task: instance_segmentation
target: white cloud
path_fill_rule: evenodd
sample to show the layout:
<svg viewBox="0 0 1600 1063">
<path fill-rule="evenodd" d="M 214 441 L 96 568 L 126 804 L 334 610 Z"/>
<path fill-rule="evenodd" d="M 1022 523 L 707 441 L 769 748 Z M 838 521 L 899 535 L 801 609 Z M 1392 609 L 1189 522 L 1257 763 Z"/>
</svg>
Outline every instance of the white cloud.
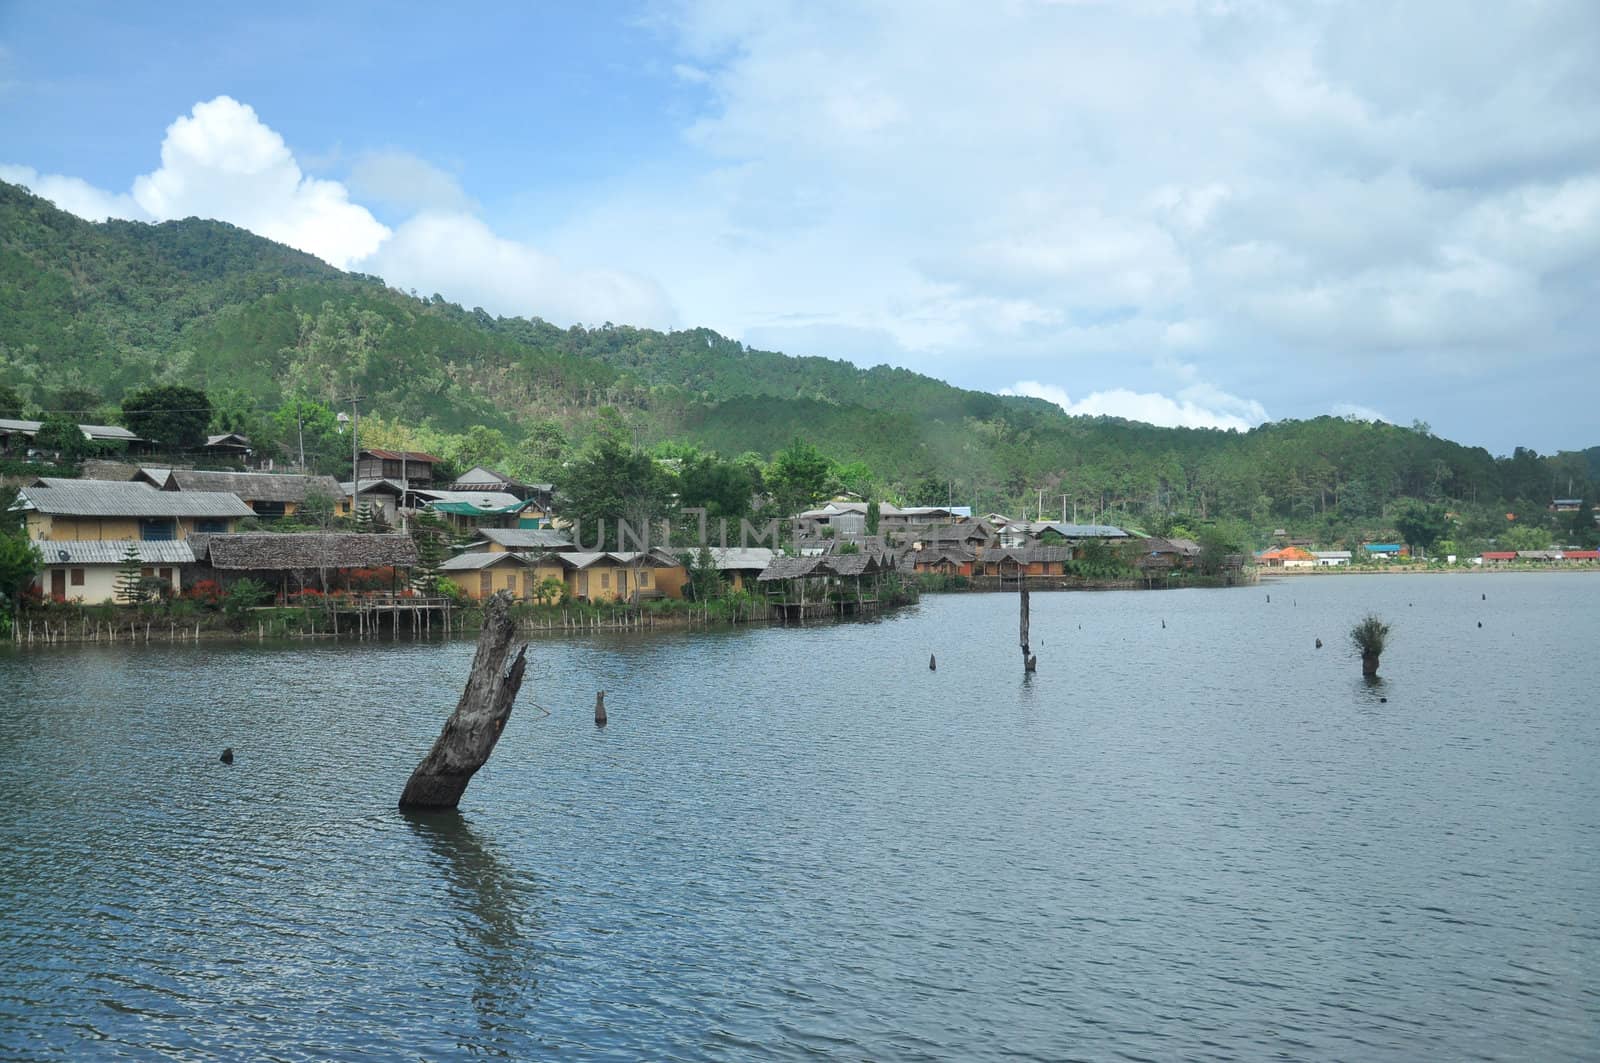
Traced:
<svg viewBox="0 0 1600 1063">
<path fill-rule="evenodd" d="M 438 292 L 467 305 L 479 305 L 498 314 L 543 317 L 556 322 L 596 325 L 607 322 L 669 328 L 674 322 L 670 304 L 659 286 L 646 279 L 612 270 L 575 268 L 528 245 L 498 237 L 481 219 L 462 213 L 424 212 L 403 223 L 373 256 L 357 263 L 362 270 L 376 273 L 393 285 L 427 294 Z"/>
<path fill-rule="evenodd" d="M 305 176 L 280 135 L 260 121 L 253 108 L 224 95 L 198 105 L 170 125 L 161 148 L 162 167 L 133 181 L 133 198 L 149 217 L 160 220 L 197 216 L 228 221 L 267 237 L 311 253 L 342 269 L 373 252 L 390 232 L 364 208 L 349 201 L 347 189 L 338 182 Z"/>
<path fill-rule="evenodd" d="M 374 200 L 409 211 L 424 210 L 464 211 L 471 208 L 472 203 L 454 176 L 411 153 L 397 150 L 387 150 L 363 154 L 352 163 L 348 179 L 351 192 L 365 200 Z"/>
<path fill-rule="evenodd" d="M 1339 417 L 1371 422 L 1395 423 L 1393 419 L 1379 411 L 1367 406 L 1353 403 L 1341 402 L 1333 405 L 1330 412 L 1335 416 Z"/>
<path fill-rule="evenodd" d="M 108 193 L 78 178 L 51 174 L 41 174 L 29 167 L 0 163 L 0 180 L 26 187 L 38 195 L 53 202 L 57 207 L 89 220 L 98 222 L 113 218 L 136 220 L 145 220 L 145 214 L 129 195 Z"/>
<path fill-rule="evenodd" d="M 372 198 L 421 211 L 392 231 L 352 199 L 344 183 L 306 176 L 282 137 L 259 119 L 252 107 L 224 95 L 199 104 L 170 124 L 161 147 L 162 167 L 134 180 L 131 194 L 111 194 L 76 178 L 40 174 L 24 166 L 0 165 L 0 178 L 28 187 L 66 210 L 95 222 L 111 217 L 158 221 L 194 216 L 222 220 L 315 255 L 338 267 L 374 273 L 393 284 L 507 315 L 538 316 L 561 324 L 610 322 L 668 327 L 676 323 L 670 301 L 654 281 L 628 272 L 575 266 L 526 244 L 504 239 L 465 209 L 470 203 L 454 178 L 424 160 L 395 150 L 358 157 L 351 182 Z"/>
<path fill-rule="evenodd" d="M 1123 388 L 1096 391 L 1075 402 L 1064 388 L 1025 379 L 1008 388 L 1001 388 L 999 394 L 1037 397 L 1054 403 L 1072 416 L 1110 416 L 1167 427 L 1216 428 L 1246 431 L 1268 419 L 1260 403 L 1241 399 L 1204 384 L 1191 385 L 1175 398 L 1152 392 L 1137 392 Z M 1207 399 L 1215 400 L 1209 406 L 1200 404 Z M 1227 408 L 1238 409 L 1243 413 L 1226 412 Z"/>
</svg>

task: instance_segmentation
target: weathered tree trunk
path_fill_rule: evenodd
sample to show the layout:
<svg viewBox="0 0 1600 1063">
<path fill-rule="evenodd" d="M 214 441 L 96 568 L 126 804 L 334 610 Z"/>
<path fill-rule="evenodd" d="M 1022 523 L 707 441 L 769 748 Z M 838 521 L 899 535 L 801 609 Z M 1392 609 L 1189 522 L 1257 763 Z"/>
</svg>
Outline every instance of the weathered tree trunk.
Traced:
<svg viewBox="0 0 1600 1063">
<path fill-rule="evenodd" d="M 1029 592 L 1025 583 L 1026 575 L 1019 576 L 1020 582 L 1020 644 L 1024 665 L 1025 672 L 1033 672 L 1036 668 L 1036 658 L 1030 654 L 1030 643 Z"/>
<path fill-rule="evenodd" d="M 509 615 L 510 597 L 503 592 L 494 595 L 486 606 L 484 623 L 464 693 L 435 743 L 410 776 L 399 802 L 401 808 L 455 808 L 475 772 L 487 761 L 509 717 L 524 675 L 526 642 L 512 652 L 516 626 Z"/>
<path fill-rule="evenodd" d="M 1363 675 L 1369 677 L 1375 676 L 1378 672 L 1380 660 L 1379 655 L 1368 653 L 1363 653 L 1361 658 Z"/>
</svg>

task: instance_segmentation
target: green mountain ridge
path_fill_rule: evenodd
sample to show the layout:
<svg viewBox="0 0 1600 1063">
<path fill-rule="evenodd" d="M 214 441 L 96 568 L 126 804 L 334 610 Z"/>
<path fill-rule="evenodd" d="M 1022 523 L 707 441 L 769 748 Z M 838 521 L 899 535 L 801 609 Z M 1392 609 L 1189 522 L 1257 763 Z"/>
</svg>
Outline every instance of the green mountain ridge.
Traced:
<svg viewBox="0 0 1600 1063">
<path fill-rule="evenodd" d="M 226 223 L 193 219 L 165 223 L 85 222 L 16 186 L 0 183 L 0 379 L 37 410 L 65 392 L 98 395 L 108 418 L 129 389 L 166 382 L 201 387 L 261 436 L 266 412 L 293 398 L 335 405 L 359 393 L 364 415 L 450 437 L 481 425 L 498 432 L 515 454 L 538 449 L 548 476 L 589 436 L 599 410 L 615 406 L 642 442 L 769 457 L 796 437 L 814 443 L 864 493 L 908 504 L 954 501 L 994 510 L 1043 509 L 1153 523 L 1173 513 L 1291 527 L 1328 538 L 1383 526 L 1394 503 L 1409 499 L 1475 512 L 1482 533 L 1493 533 L 1493 513 L 1543 511 L 1553 496 L 1593 490 L 1600 449 L 1546 457 L 1521 449 L 1504 459 L 1418 430 L 1328 417 L 1266 424 L 1247 433 L 1159 427 L 1111 418 L 1072 417 L 1044 400 L 964 390 L 910 370 L 756 350 L 704 328 L 669 333 L 618 325 L 561 328 L 536 318 L 509 318 L 391 289 L 378 278 L 349 273 Z"/>
</svg>

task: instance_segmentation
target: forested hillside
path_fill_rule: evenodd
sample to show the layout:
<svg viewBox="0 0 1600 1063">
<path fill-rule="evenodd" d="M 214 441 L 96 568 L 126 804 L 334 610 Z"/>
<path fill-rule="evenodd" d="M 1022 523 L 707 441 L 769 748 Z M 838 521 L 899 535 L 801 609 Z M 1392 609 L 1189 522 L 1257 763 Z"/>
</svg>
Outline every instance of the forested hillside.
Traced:
<svg viewBox="0 0 1600 1063">
<path fill-rule="evenodd" d="M 82 420 L 117 421 L 125 393 L 152 384 L 185 384 L 208 393 L 216 428 L 247 432 L 264 452 L 293 456 L 309 434 L 308 462 L 338 472 L 346 454 L 330 412 L 358 393 L 368 443 L 427 447 L 462 465 L 483 459 L 558 483 L 593 435 L 598 411 L 614 407 L 630 437 L 683 465 L 713 454 L 757 472 L 794 439 L 809 441 L 832 464 L 832 486 L 904 504 L 952 501 L 1016 513 L 1043 504 L 1045 511 L 1160 526 L 1172 518 L 1238 521 L 1257 539 L 1279 526 L 1329 543 L 1394 530 L 1397 512 L 1413 504 L 1452 514 L 1448 535 L 1466 541 L 1492 541 L 1509 527 L 1506 512 L 1561 536 L 1563 526 L 1547 511 L 1552 498 L 1592 494 L 1600 449 L 1544 457 L 1522 449 L 1501 459 L 1412 428 L 1330 418 L 1269 424 L 1247 433 L 1162 428 L 1110 419 L 1071 418 L 1047 402 L 963 390 L 906 370 L 762 352 L 701 328 L 671 333 L 621 326 L 562 329 L 537 319 L 506 318 L 395 290 L 223 223 L 192 219 L 158 225 L 84 222 L 15 186 L 0 184 L 0 394 L 31 416 L 59 410 Z"/>
</svg>

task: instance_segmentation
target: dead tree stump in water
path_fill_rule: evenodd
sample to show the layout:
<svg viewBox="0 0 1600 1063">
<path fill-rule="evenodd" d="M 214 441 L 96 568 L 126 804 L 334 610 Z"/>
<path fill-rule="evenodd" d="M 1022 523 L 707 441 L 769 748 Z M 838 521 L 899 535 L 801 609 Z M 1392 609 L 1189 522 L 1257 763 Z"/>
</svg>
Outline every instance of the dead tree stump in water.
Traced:
<svg viewBox="0 0 1600 1063">
<path fill-rule="evenodd" d="M 1036 657 L 1030 654 L 1029 607 L 1029 593 L 1024 576 L 1019 577 L 1020 617 L 1020 643 L 1025 673 L 1030 673 L 1036 670 Z"/>
<path fill-rule="evenodd" d="M 510 616 L 510 599 L 504 592 L 494 595 L 486 605 L 484 622 L 468 680 L 460 701 L 432 747 L 410 776 L 399 802 L 400 808 L 455 808 L 475 772 L 486 763 L 511 713 L 524 674 L 526 642 L 512 651 L 516 627 Z"/>
</svg>

